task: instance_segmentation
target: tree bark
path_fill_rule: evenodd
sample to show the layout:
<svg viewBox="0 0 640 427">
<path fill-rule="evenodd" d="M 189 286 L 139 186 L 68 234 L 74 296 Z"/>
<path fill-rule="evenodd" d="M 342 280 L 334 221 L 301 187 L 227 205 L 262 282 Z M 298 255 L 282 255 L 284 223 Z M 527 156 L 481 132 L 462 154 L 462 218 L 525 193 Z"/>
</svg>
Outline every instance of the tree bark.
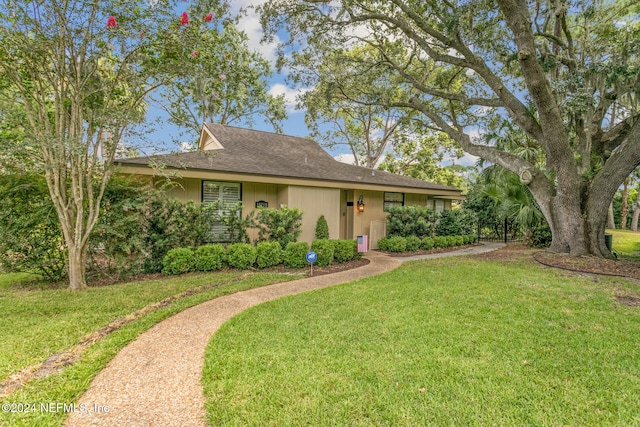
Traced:
<svg viewBox="0 0 640 427">
<path fill-rule="evenodd" d="M 623 183 L 623 189 L 622 200 L 621 211 L 620 230 L 627 230 L 628 204 L 628 179 L 625 179 Z"/>
<path fill-rule="evenodd" d="M 638 231 L 638 221 L 640 214 L 640 200 L 634 204 L 632 220 L 631 227 L 631 231 Z"/>
<path fill-rule="evenodd" d="M 87 250 L 86 245 L 83 249 L 73 246 L 68 249 L 69 253 L 68 262 L 68 270 L 70 289 L 75 291 L 87 288 L 85 276 L 86 270 L 86 254 Z"/>
<path fill-rule="evenodd" d="M 612 229 L 616 229 L 614 213 L 613 206 L 612 202 L 609 206 L 608 211 L 608 215 L 607 228 Z"/>
</svg>

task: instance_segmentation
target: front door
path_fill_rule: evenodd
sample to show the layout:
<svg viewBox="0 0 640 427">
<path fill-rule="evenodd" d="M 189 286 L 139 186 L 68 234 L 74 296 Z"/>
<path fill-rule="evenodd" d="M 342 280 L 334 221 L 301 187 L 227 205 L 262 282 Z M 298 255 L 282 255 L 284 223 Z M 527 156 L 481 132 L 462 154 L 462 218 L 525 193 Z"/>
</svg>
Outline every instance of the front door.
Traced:
<svg viewBox="0 0 640 427">
<path fill-rule="evenodd" d="M 353 239 L 354 237 L 353 233 L 354 213 L 354 194 L 353 190 L 342 190 L 340 200 L 340 239 Z"/>
</svg>

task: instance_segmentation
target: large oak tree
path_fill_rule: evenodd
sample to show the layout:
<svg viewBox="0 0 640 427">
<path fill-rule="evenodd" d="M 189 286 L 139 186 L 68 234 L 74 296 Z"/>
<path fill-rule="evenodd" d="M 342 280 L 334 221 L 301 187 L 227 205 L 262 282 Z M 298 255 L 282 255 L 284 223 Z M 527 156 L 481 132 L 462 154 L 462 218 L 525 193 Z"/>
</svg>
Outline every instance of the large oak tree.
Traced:
<svg viewBox="0 0 640 427">
<path fill-rule="evenodd" d="M 638 109 L 640 28 L 635 1 L 488 0 L 454 1 L 416 0 L 270 0 L 263 7 L 263 23 L 269 35 L 283 28 L 291 35 L 290 42 L 282 46 L 283 58 L 297 58 L 290 51 L 319 52 L 366 44 L 380 53 L 369 67 L 390 71 L 409 96 L 388 105 L 421 111 L 426 126 L 438 129 L 456 141 L 465 151 L 512 171 L 529 187 L 553 232 L 552 250 L 579 255 L 611 256 L 603 240 L 608 207 L 617 188 L 640 163 L 640 113 Z M 527 135 L 522 144 L 533 142 L 544 156 L 542 165 L 534 163 L 514 150 L 506 151 L 481 136 L 506 119 Z"/>
</svg>

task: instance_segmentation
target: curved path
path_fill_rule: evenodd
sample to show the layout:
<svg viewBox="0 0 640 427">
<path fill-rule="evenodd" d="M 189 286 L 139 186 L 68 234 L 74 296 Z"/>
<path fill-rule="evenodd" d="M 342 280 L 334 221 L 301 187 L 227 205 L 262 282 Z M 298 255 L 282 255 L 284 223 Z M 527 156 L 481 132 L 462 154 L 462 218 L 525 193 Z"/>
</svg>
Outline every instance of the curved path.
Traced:
<svg viewBox="0 0 640 427">
<path fill-rule="evenodd" d="M 375 252 L 366 256 L 371 262 L 365 266 L 342 272 L 275 284 L 222 297 L 197 305 L 161 322 L 142 334 L 133 342 L 121 350 L 118 354 L 96 377 L 89 388 L 77 403 L 79 407 L 87 408 L 86 412 L 73 412 L 64 425 L 68 427 L 83 426 L 129 426 L 169 427 L 206 426 L 203 389 L 200 382 L 204 361 L 205 347 L 215 332 L 224 322 L 247 308 L 281 297 L 343 283 L 379 274 L 394 269 L 402 263 L 402 259 L 389 257 Z M 498 248 L 500 244 L 489 244 L 447 253 L 450 255 L 466 255 L 485 252 Z M 419 259 L 434 257 L 427 255 L 410 258 Z"/>
</svg>

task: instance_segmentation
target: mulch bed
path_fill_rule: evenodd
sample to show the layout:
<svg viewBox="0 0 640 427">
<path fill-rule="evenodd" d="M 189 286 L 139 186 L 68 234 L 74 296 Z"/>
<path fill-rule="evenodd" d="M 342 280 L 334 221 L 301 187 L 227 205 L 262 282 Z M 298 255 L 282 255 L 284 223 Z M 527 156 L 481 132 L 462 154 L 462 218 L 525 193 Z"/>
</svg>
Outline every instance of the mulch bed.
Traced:
<svg viewBox="0 0 640 427">
<path fill-rule="evenodd" d="M 533 256 L 536 261 L 544 265 L 584 273 L 626 277 L 640 280 L 640 262 L 622 259 L 607 259 L 590 256 L 575 257 L 563 254 L 542 251 L 534 254 Z"/>
<path fill-rule="evenodd" d="M 497 250 L 473 256 L 478 259 L 506 262 L 512 261 L 527 262 L 537 262 L 545 266 L 563 269 L 574 272 L 601 275 L 617 276 L 631 278 L 640 280 L 640 261 L 635 261 L 623 259 L 607 259 L 590 256 L 573 257 L 567 254 L 553 252 L 529 247 L 522 244 L 509 244 L 505 247 Z"/>
</svg>

